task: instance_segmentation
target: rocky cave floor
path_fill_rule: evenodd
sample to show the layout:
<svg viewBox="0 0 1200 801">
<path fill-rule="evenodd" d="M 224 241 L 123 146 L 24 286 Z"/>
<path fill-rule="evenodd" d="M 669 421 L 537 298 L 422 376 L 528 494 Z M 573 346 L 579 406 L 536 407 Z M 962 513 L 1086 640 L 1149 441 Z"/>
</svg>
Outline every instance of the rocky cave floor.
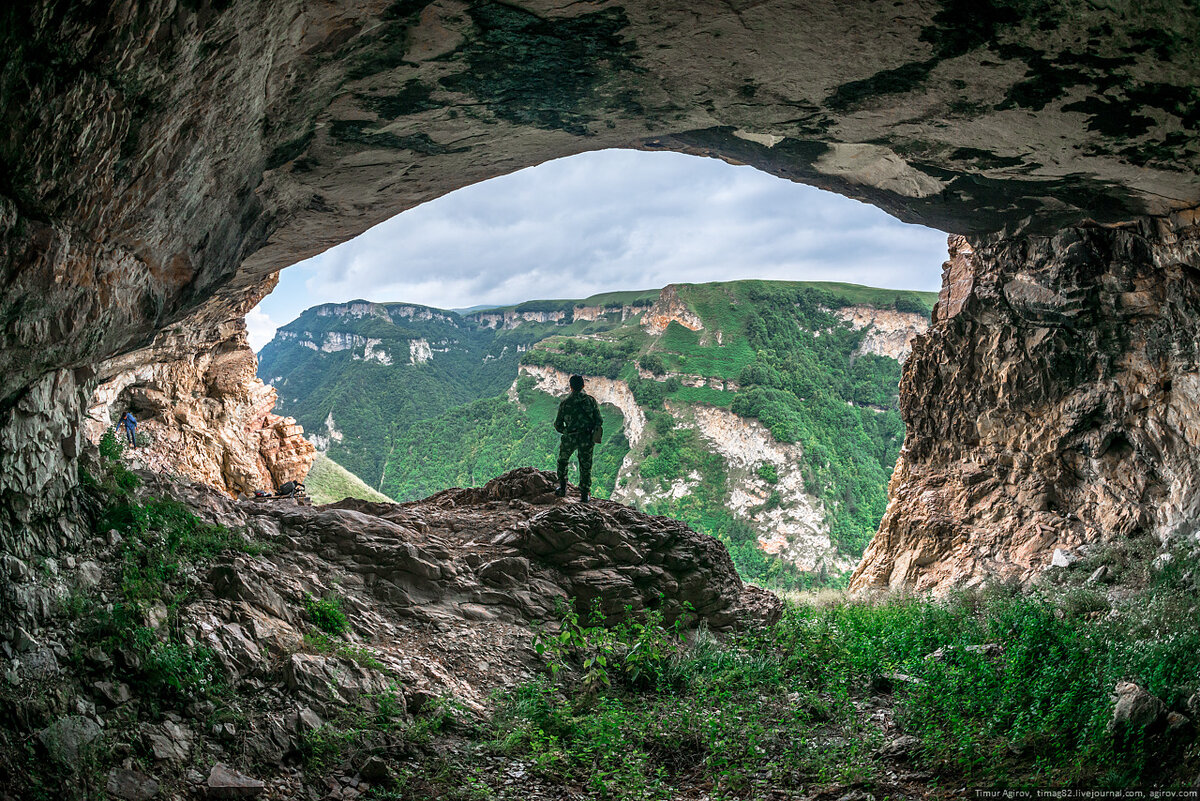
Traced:
<svg viewBox="0 0 1200 801">
<path fill-rule="evenodd" d="M 316 508 L 289 499 L 237 502 L 202 486 L 96 459 L 84 479 L 77 514 L 91 532 L 81 546 L 68 548 L 66 521 L 57 557 L 4 557 L 14 623 L 3 644 L 5 671 L 0 690 L 0 798 L 219 798 L 336 799 L 807 798 L 833 801 L 954 795 L 972 774 L 935 753 L 897 718 L 897 697 L 926 681 L 878 663 L 844 688 L 784 678 L 801 663 L 783 653 L 824 623 L 792 614 L 787 629 L 781 600 L 738 579 L 723 545 L 676 522 L 603 500 L 586 505 L 553 496 L 553 475 L 524 467 L 478 488 L 447 490 L 413 504 L 380 504 L 351 500 Z M 1181 759 L 1167 782 L 1194 781 L 1197 748 L 1187 709 L 1130 686 L 1127 715 L 1152 746 Z M 994 662 L 1003 645 L 933 648 L 927 637 L 922 655 L 940 661 L 956 651 Z M 803 649 L 819 671 L 823 639 L 810 636 Z M 1034 764 L 1038 756 L 1013 747 L 1012 759 Z M 589 610 L 612 631 L 570 614 Z"/>
</svg>

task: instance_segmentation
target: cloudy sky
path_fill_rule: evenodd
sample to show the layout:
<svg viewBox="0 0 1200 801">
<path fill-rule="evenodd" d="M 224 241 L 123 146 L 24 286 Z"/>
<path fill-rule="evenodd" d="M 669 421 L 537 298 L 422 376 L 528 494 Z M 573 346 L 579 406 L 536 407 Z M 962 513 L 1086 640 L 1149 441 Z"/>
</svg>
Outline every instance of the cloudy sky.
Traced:
<svg viewBox="0 0 1200 801">
<path fill-rule="evenodd" d="M 826 192 L 782 180 L 747 167 L 672 153 L 607 150 L 557 160 L 465 188 L 398 215 L 350 241 L 284 270 L 278 288 L 247 316 L 252 347 L 258 350 L 270 340 L 275 330 L 315 304 L 358 299 L 413 302 L 443 308 L 502 305 L 543 298 L 579 298 L 605 291 L 656 288 L 671 283 L 751 278 L 843 281 L 882 287 L 937 290 L 946 248 L 944 232 L 901 223 L 876 208 Z"/>
</svg>

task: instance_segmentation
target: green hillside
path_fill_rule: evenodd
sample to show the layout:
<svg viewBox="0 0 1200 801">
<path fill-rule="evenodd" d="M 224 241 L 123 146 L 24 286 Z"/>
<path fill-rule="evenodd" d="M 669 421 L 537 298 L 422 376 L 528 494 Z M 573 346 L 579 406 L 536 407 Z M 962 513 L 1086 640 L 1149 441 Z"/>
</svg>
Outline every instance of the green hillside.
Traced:
<svg viewBox="0 0 1200 801">
<path fill-rule="evenodd" d="M 386 502 L 392 500 L 368 486 L 352 473 L 322 453 L 318 452 L 313 465 L 305 480 L 305 488 L 313 503 L 318 505 L 337 502 L 348 497 L 371 501 Z"/>
<path fill-rule="evenodd" d="M 593 493 L 678 518 L 725 541 L 746 577 L 778 586 L 804 586 L 811 579 L 791 561 L 764 553 L 760 544 L 774 536 L 777 521 L 816 517 L 832 543 L 819 572 L 843 570 L 866 546 L 884 511 L 887 484 L 904 434 L 898 410 L 899 365 L 894 359 L 859 350 L 867 333 L 842 322 L 836 311 L 845 306 L 873 306 L 927 316 L 937 295 L 833 283 L 740 281 L 675 287 L 690 328 L 673 321 L 657 334 L 641 325 L 658 292 L 610 293 L 581 301 L 545 300 L 459 314 L 409 305 L 356 303 L 315 307 L 284 328 L 260 355 L 260 375 L 278 387 L 282 412 L 295 416 L 329 455 L 392 499 L 413 500 L 447 487 L 480 484 L 506 470 L 527 464 L 553 471 L 557 438 L 550 425 L 558 399 L 539 390 L 533 376 L 515 381 L 519 370 L 547 369 L 609 379 L 627 387 L 647 423 L 636 446 L 626 439 L 620 409 L 605 405 L 605 440 L 596 450 Z M 774 463 L 735 464 L 719 454 L 703 432 L 704 409 L 722 410 L 724 422 L 757 420 L 770 432 L 771 448 L 800 448 L 781 478 Z M 605 311 L 597 320 L 576 319 L 575 311 L 587 307 Z"/>
<path fill-rule="evenodd" d="M 410 431 L 398 440 L 389 457 L 383 483 L 389 494 L 398 499 L 420 499 L 447 487 L 479 485 L 515 467 L 530 465 L 554 471 L 559 438 L 552 426 L 557 410 L 558 399 L 532 389 L 532 381 L 524 377 L 518 384 L 518 404 L 503 396 L 483 399 L 454 409 Z M 620 412 L 605 404 L 601 408 L 604 421 L 604 438 L 594 451 L 593 476 L 596 497 L 610 498 L 619 466 L 630 447 L 622 432 Z M 571 478 L 577 482 L 576 468 L 573 464 Z"/>
</svg>

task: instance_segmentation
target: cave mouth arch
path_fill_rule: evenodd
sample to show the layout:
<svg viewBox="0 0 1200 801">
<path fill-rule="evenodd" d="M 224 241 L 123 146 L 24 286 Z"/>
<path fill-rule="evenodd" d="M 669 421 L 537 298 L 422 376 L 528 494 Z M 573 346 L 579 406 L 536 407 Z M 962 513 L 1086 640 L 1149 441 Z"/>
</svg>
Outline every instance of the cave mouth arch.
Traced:
<svg viewBox="0 0 1200 801">
<path fill-rule="evenodd" d="M 491 441 L 495 410 L 481 405 L 470 419 L 460 414 L 472 402 L 504 397 L 538 410 L 566 386 L 566 373 L 581 372 L 622 416 L 623 439 L 612 451 L 602 445 L 597 489 L 613 498 L 668 514 L 695 480 L 705 482 L 708 506 L 719 483 L 721 513 L 688 522 L 711 534 L 756 538 L 808 572 L 849 570 L 883 513 L 887 481 L 902 441 L 895 387 L 912 338 L 926 329 L 946 245 L 942 233 L 900 223 L 874 207 L 727 162 L 678 154 L 616 150 L 575 155 L 467 187 L 404 213 L 305 263 L 288 267 L 254 312 L 287 325 L 260 355 L 259 377 L 279 390 L 278 414 L 296 418 L 321 451 L 397 501 L 417 500 L 445 488 L 430 477 L 473 486 L 526 463 L 553 470 L 553 441 L 530 447 L 525 432 L 541 417 L 500 414 L 512 441 Z M 677 421 L 689 443 L 686 454 L 707 456 L 675 477 L 670 498 L 643 476 L 665 446 L 657 427 L 633 422 L 662 413 Z M 768 376 L 795 406 L 738 418 L 727 407 L 749 379 L 767 386 Z M 602 365 L 585 355 L 588 343 L 632 342 L 631 353 Z M 511 458 L 458 465 L 452 446 L 469 442 L 469 451 L 511 452 Z M 466 392 L 451 408 L 428 407 L 414 396 Z M 812 375 L 785 374 L 788 358 L 771 363 L 778 348 L 794 354 Z M 742 422 L 753 445 L 739 448 L 720 433 Z M 413 463 L 405 454 L 441 452 L 446 464 Z M 807 465 L 801 451 L 811 446 L 834 465 Z M 534 354 L 572 364 L 518 366 Z M 822 421 L 845 405 L 836 435 Z M 866 476 L 852 486 L 834 486 L 843 472 Z M 574 307 L 553 322 L 539 319 L 565 304 Z M 829 535 L 834 515 L 843 534 L 836 545 Z M 565 336 L 572 358 L 548 342 Z M 538 351 L 515 360 L 511 347 L 520 346 Z M 445 375 L 442 382 L 421 378 L 433 367 Z M 678 310 L 659 296 L 661 286 L 673 294 Z M 811 333 L 811 340 L 786 336 L 791 328 Z M 517 394 L 520 379 L 537 383 Z"/>
<path fill-rule="evenodd" d="M 559 158 L 455 190 L 383 221 L 357 236 L 280 271 L 280 282 L 251 312 L 265 331 L 295 318 L 303 309 L 322 303 L 342 303 L 361 298 L 411 302 L 444 309 L 509 305 L 535 299 L 574 297 L 684 283 L 754 279 L 830 281 L 930 292 L 940 288 L 939 267 L 945 256 L 945 235 L 919 225 L 905 224 L 878 209 L 815 187 L 784 180 L 744 165 L 672 152 L 608 149 Z M 251 326 L 251 344 L 257 352 L 270 337 Z"/>
<path fill-rule="evenodd" d="M 0 39 L 8 67 L 0 77 L 0 108 L 8 134 L 0 143 L 0 276 L 0 419 L 0 502 L 5 536 L 62 507 L 72 485 L 87 394 L 107 376 L 138 360 L 204 351 L 224 325 L 253 306 L 282 267 L 351 237 L 387 217 L 464 185 L 558 156 L 610 147 L 668 150 L 724 158 L 864 200 L 907 220 L 977 236 L 1000 234 L 1017 244 L 1082 223 L 1129 223 L 1151 215 L 1169 229 L 1200 201 L 1200 152 L 1195 149 L 1198 21 L 1185 4 L 1078 10 L 1027 5 L 903 2 L 884 4 L 606 2 L 579 4 L 364 0 L 316 5 L 287 0 L 160 5 L 18 5 L 6 9 Z"/>
</svg>

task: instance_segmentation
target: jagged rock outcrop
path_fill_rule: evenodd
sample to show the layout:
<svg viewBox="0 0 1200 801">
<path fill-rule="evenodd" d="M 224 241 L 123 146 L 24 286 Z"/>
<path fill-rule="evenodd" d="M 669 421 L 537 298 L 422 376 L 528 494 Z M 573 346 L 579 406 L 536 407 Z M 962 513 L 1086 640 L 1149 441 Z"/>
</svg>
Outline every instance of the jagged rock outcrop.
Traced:
<svg viewBox="0 0 1200 801">
<path fill-rule="evenodd" d="M 728 506 L 735 517 L 750 524 L 757 534 L 760 547 L 805 571 L 818 572 L 822 567 L 834 572 L 848 571 L 855 564 L 852 559 L 839 552 L 833 540 L 822 502 L 807 492 L 803 476 L 804 454 L 801 445 L 778 442 L 760 421 L 743 418 L 725 409 L 699 405 L 683 408 L 668 403 L 668 409 L 686 425 L 694 426 L 705 442 L 724 458 L 728 471 L 729 495 Z M 771 465 L 777 471 L 777 479 L 770 484 L 758 474 L 762 465 Z M 778 497 L 774 508 L 769 502 L 773 493 Z"/>
<path fill-rule="evenodd" d="M 667 624 L 723 630 L 764 625 L 779 619 L 783 604 L 773 594 L 742 584 L 722 544 L 679 523 L 602 500 L 588 505 L 556 497 L 554 476 L 524 467 L 477 488 L 454 489 L 405 505 L 349 500 L 323 507 L 304 506 L 293 498 L 240 502 L 206 486 L 144 472 L 136 497 L 179 500 L 206 522 L 227 527 L 237 545 L 203 561 L 184 559 L 161 575 L 161 594 L 177 599 L 169 614 L 158 593 L 140 603 L 130 601 L 127 567 L 139 548 L 114 530 L 89 537 L 76 554 L 38 567 L 11 555 L 3 556 L 8 595 L 0 635 L 5 740 L 0 745 L 0 799 L 23 798 L 30 785 L 64 787 L 68 798 L 105 789 L 116 798 L 191 797 L 189 783 L 200 798 L 243 797 L 230 788 L 251 788 L 272 798 L 308 798 L 292 763 L 319 752 L 322 736 L 348 736 L 360 727 L 356 715 L 398 721 L 442 708 L 465 724 L 492 711 L 495 691 L 528 681 L 546 665 L 534 646 L 536 631 L 558 632 L 560 613 L 573 604 L 587 622 L 593 609 L 623 620 L 657 610 Z M 408 754 L 405 727 L 377 726 L 366 754 L 396 762 Z M 191 683 L 182 695 L 149 680 L 157 668 L 185 682 L 222 682 L 218 706 Z M 330 599 L 345 616 L 345 631 L 327 638 L 311 608 L 317 598 Z M 104 639 L 93 627 L 113 624 L 114 602 L 119 614 L 131 615 L 145 649 L 122 637 Z M 345 770 L 362 769 L 362 759 L 346 753 Z M 150 667 L 150 652 L 172 661 Z M 67 597 L 76 599 L 72 612 L 62 611 Z M 51 764 L 28 767 L 48 755 Z"/>
<path fill-rule="evenodd" d="M 492 690 L 526 679 L 540 662 L 531 647 L 535 620 L 554 625 L 560 604 L 573 604 L 586 616 L 597 602 L 602 614 L 623 618 L 628 607 L 637 615 L 656 608 L 669 623 L 684 615 L 688 625 L 702 623 L 717 631 L 777 620 L 783 606 L 774 595 L 741 582 L 723 545 L 669 518 L 649 516 L 608 500 L 586 505 L 556 497 L 554 475 L 523 467 L 477 488 L 447 490 L 408 505 L 349 500 L 321 507 L 299 505 L 291 499 L 239 502 L 207 487 L 143 473 L 143 494 L 182 500 L 204 520 L 246 533 L 270 547 L 260 555 L 228 554 L 199 574 L 176 577 L 193 590 L 171 623 L 189 642 L 210 648 L 232 686 L 248 685 L 266 692 L 274 718 L 308 707 L 325 716 L 350 700 L 378 692 L 399 681 L 410 709 L 436 697 L 447 697 L 482 711 Z M 89 543 L 85 554 L 45 575 L 16 559 L 4 568 L 16 581 L 11 623 L 37 633 L 49 609 L 70 589 L 111 593 L 121 571 L 120 542 L 101 537 Z M 341 656 L 305 651 L 306 599 L 335 593 L 350 621 L 347 646 L 367 648 L 378 668 Z M 61 672 L 52 650 L 39 662 L 36 642 L 12 670 L 16 683 Z M 97 701 L 112 707 L 114 688 L 99 687 Z M 269 719 L 247 723 L 270 732 Z"/>
<path fill-rule="evenodd" d="M 1200 528 L 1200 411 L 1200 215 L 1192 213 L 1125 226 L 1069 228 L 1052 237 L 1021 240 L 952 238 L 931 332 L 917 340 L 903 375 L 901 401 L 908 435 L 892 480 L 888 510 L 852 581 L 852 589 L 899 588 L 938 590 L 997 577 L 1027 580 L 1051 566 L 1057 550 L 1065 561 L 1090 547 L 1132 537 L 1155 537 L 1165 546 Z"/>
<path fill-rule="evenodd" d="M 703 329 L 702 321 L 679 296 L 677 287 L 669 285 L 661 290 L 658 299 L 645 313 L 642 320 L 643 327 L 652 334 L 662 334 L 673 321 L 693 331 Z"/>
<path fill-rule="evenodd" d="M 244 321 L 237 317 L 200 331 L 181 328 L 174 336 L 162 336 L 146 350 L 102 364 L 100 376 L 104 378 L 89 400 L 84 434 L 93 443 L 128 410 L 139 420 L 138 433 L 149 441 L 145 446 L 125 451 L 128 459 L 159 472 L 186 477 L 231 494 L 274 489 L 289 481 L 302 481 L 312 464 L 314 449 L 294 420 L 273 414 L 277 392 L 256 377 L 257 361 L 247 342 Z M 244 302 L 252 305 L 274 285 L 274 279 Z M 233 316 L 245 308 L 226 311 Z"/>
</svg>

